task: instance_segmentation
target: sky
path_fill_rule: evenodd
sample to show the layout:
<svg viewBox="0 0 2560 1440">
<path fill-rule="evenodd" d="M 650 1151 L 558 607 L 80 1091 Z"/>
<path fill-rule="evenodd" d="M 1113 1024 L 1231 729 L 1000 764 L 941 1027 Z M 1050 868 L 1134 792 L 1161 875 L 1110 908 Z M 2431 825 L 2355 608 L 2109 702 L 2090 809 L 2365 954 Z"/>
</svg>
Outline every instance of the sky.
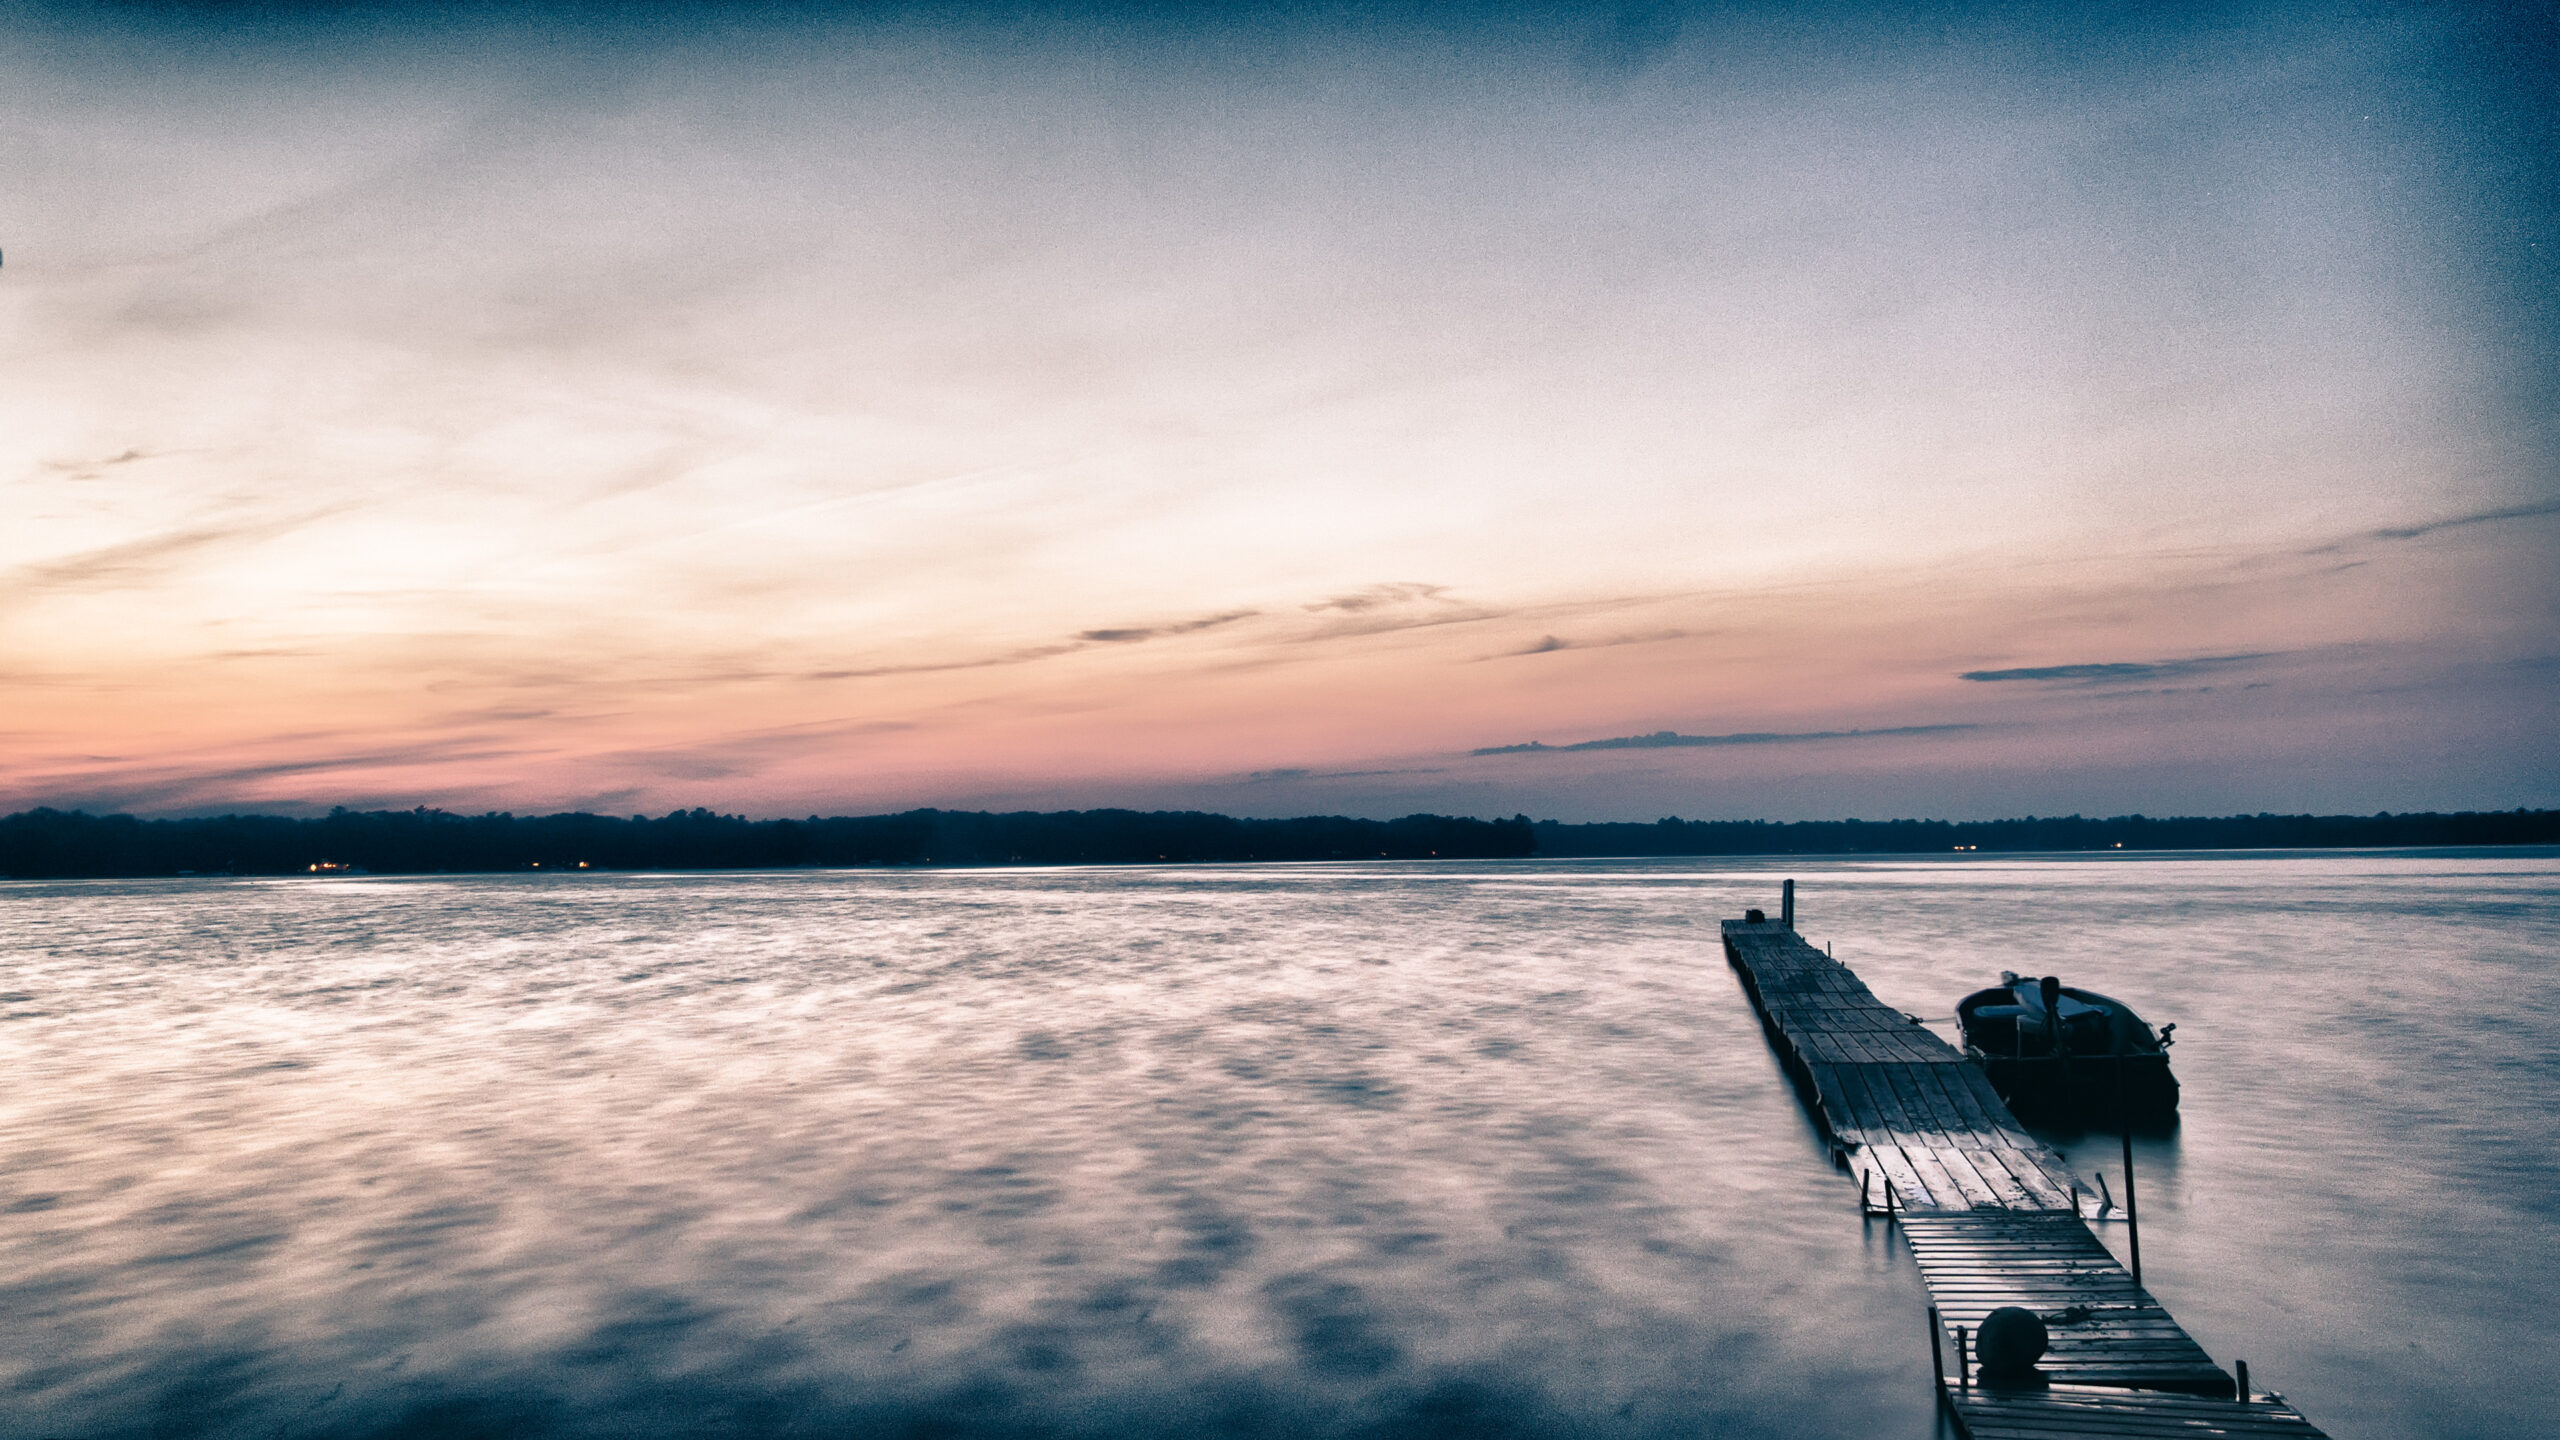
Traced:
<svg viewBox="0 0 2560 1440">
<path fill-rule="evenodd" d="M 912 808 L 1198 808 L 1248 815 L 1441 813 L 1606 819 L 2419 810 L 2560 806 L 2560 20 L 2550 5 L 1916 6 L 1879 21 L 1857 6 L 1044 7 L 66 6 L 0 4 L 0 803 L 166 814 L 359 808 L 865 813 Z"/>
</svg>

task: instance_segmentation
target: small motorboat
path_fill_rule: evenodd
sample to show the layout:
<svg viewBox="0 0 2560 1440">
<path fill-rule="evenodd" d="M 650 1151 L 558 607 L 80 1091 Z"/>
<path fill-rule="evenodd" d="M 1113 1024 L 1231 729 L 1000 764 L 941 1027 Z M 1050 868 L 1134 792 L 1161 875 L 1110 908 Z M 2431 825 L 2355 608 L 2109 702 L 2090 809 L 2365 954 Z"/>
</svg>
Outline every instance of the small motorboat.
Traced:
<svg viewBox="0 0 2560 1440">
<path fill-rule="evenodd" d="M 2061 985 L 2056 977 L 2031 978 L 2004 971 L 1999 986 L 1967 995 L 1956 1007 L 1967 1058 L 1981 1066 L 1997 1092 L 2020 1114 L 2053 1117 L 2116 1117 L 2141 1122 L 2174 1118 L 2180 1089 L 2167 1064 L 2174 1023 L 2155 1031 L 2121 1001 L 2083 989 Z"/>
</svg>

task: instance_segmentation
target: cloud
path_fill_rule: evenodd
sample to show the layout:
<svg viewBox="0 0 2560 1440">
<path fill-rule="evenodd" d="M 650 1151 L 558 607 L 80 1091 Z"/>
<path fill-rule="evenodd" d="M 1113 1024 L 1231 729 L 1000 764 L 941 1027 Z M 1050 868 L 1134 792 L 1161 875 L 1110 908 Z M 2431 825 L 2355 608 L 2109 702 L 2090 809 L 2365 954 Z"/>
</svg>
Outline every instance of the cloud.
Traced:
<svg viewBox="0 0 2560 1440">
<path fill-rule="evenodd" d="M 2238 654 L 2187 658 L 2155 662 L 2107 662 L 1967 671 L 1957 677 L 1972 682 L 2068 682 L 2103 684 L 2179 678 L 2272 658 L 2281 652 L 2255 652 Z"/>
<path fill-rule="evenodd" d="M 1528 646 L 1480 658 L 1488 660 L 1513 658 L 1572 650 L 1584 650 L 1656 643 L 1692 637 L 1698 632 L 1676 629 L 1649 633 L 1624 635 L 1592 640 L 1573 639 L 1547 634 Z"/>
<path fill-rule="evenodd" d="M 1493 608 L 1467 604 L 1448 595 L 1449 586 L 1411 582 L 1394 582 L 1373 585 L 1301 606 L 1309 614 L 1341 616 L 1296 639 L 1295 643 L 1309 643 L 1500 619 L 1520 612 L 1515 608 Z"/>
<path fill-rule="evenodd" d="M 1128 644 L 1185 635 L 1236 623 L 1261 613 L 1253 609 L 1238 609 L 1158 626 L 1097 628 L 1081 631 L 1067 641 L 1021 648 L 996 655 L 957 660 L 801 672 L 800 679 L 832 681 L 982 669 L 1028 664 L 1101 646 Z"/>
<path fill-rule="evenodd" d="M 1511 745 L 1478 748 L 1468 753 L 1474 756 L 1539 753 L 1563 753 L 1604 750 L 1707 747 L 1791 743 L 1962 732 L 1983 728 L 1970 722 L 1838 731 L 1798 732 L 1743 732 L 1714 735 L 1688 735 L 1666 730 L 1639 736 L 1619 737 L 1559 745 L 1535 741 Z"/>
<path fill-rule="evenodd" d="M 41 469 L 69 475 L 77 479 L 92 479 L 105 469 L 149 458 L 144 451 L 134 448 L 129 448 L 116 455 L 94 460 L 64 460 L 39 462 Z"/>
<path fill-rule="evenodd" d="M 2385 528 L 2371 532 L 2372 538 L 2391 540 L 2413 539 L 2439 531 L 2516 519 L 2533 518 L 2560 513 L 2560 500 L 2489 510 L 2403 527 Z"/>
<path fill-rule="evenodd" d="M 320 757 L 232 767 L 189 776 L 189 780 L 206 784 L 260 780 L 274 777 L 346 770 L 367 770 L 474 761 L 520 759 L 535 753 L 524 749 L 491 747 L 484 743 L 472 747 L 433 743 L 415 748 Z"/>
<path fill-rule="evenodd" d="M 1304 609 L 1312 613 L 1334 612 L 1359 613 L 1386 607 L 1439 600 L 1449 587 L 1441 585 L 1406 582 L 1373 584 L 1362 589 L 1304 605 Z"/>
<path fill-rule="evenodd" d="M 998 655 L 964 660 L 811 671 L 804 672 L 798 677 L 805 680 L 830 681 L 874 678 L 898 675 L 940 673 L 1027 664 L 1088 648 L 1083 643 L 1069 643 L 1024 648 Z"/>
<path fill-rule="evenodd" d="M 2358 541 L 2406 541 L 2447 530 L 2560 514 L 2560 499 L 2485 510 L 2406 526 L 2387 527 L 2365 532 L 2348 540 L 2335 540 L 2305 549 L 2299 553 L 2311 556 L 2334 554 L 2347 550 Z"/>
<path fill-rule="evenodd" d="M 817 748 L 830 747 L 849 739 L 914 730 L 912 721 L 823 721 L 729 734 L 696 742 L 605 751 L 594 758 L 662 778 L 695 781 L 756 775 L 776 763 Z"/>
<path fill-rule="evenodd" d="M 0 593 L 31 593 L 54 589 L 135 583 L 184 558 L 239 542 L 261 540 L 302 522 L 211 524 L 188 527 L 19 567 L 0 581 Z"/>
<path fill-rule="evenodd" d="M 1321 771 L 1298 767 L 1283 767 L 1249 772 L 1244 778 L 1247 783 L 1276 783 L 1315 780 L 1330 780 L 1437 774 L 1444 772 L 1438 767 Z"/>
<path fill-rule="evenodd" d="M 1162 626 L 1094 629 L 1079 632 L 1079 640 L 1104 644 L 1118 644 L 1193 633 L 1226 625 L 1255 616 L 1260 612 L 1250 609 L 1241 609 Z"/>
<path fill-rule="evenodd" d="M 128 767 L 109 755 L 85 758 L 114 768 L 90 771 L 65 768 L 12 787 L 10 803 L 168 814 L 246 807 L 265 814 L 293 808 L 302 802 L 264 792 L 262 782 L 305 776 L 335 776 L 333 787 L 343 801 L 349 778 L 371 771 L 403 772 L 456 764 L 523 764 L 539 752 L 497 745 L 488 735 L 464 735 L 369 751 L 345 751 L 257 763 L 238 763 L 210 768 Z M 449 798 L 472 788 L 440 778 L 430 787 L 440 796 Z M 325 736 L 275 738 L 318 742 Z"/>
<path fill-rule="evenodd" d="M 137 587 L 155 581 L 186 560 L 235 548 L 246 548 L 359 508 L 352 502 L 264 520 L 198 524 L 20 566 L 0 577 L 0 599 L 31 596 L 64 589 Z"/>
<path fill-rule="evenodd" d="M 1413 616 L 1382 616 L 1372 619 L 1341 621 L 1301 637 L 1299 643 L 1311 643 L 1391 633 L 1400 631 L 1479 623 L 1507 618 L 1516 612 L 1504 609 L 1475 608 Z"/>
</svg>

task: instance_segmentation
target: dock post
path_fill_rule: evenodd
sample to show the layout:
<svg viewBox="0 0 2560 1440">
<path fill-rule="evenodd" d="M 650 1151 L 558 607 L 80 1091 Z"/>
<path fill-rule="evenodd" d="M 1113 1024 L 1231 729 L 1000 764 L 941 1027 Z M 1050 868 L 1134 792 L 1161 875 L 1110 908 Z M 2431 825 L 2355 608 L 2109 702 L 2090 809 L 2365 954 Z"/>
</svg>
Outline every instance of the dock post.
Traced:
<svg viewBox="0 0 2560 1440">
<path fill-rule="evenodd" d="M 1790 877 L 1782 882 L 1782 901 L 1781 924 L 1790 931 L 1795 929 L 1795 881 Z"/>
<path fill-rule="evenodd" d="M 2135 1187 L 2131 1138 L 2132 1114 L 2126 1099 L 2124 1078 L 2126 1066 L 2121 1033 L 2111 1026 L 2111 1048 L 2115 1069 L 2114 1099 L 2118 1110 L 2122 1137 L 2122 1155 L 2127 1186 L 2127 1217 L 2132 1277 L 2137 1288 L 2141 1285 L 2141 1268 L 2138 1223 L 2133 1210 Z"/>
<path fill-rule="evenodd" d="M 1872 1214 L 1873 1208 L 1870 1199 L 1870 1189 L 1873 1171 L 1863 1168 L 1860 1172 L 1861 1184 L 1861 1209 L 1862 1215 Z"/>
<path fill-rule="evenodd" d="M 2252 1400 L 2248 1367 L 2245 1360 L 2235 1360 L 2234 1365 L 2236 1376 L 2236 1398 L 2240 1404 L 2249 1404 Z"/>
<path fill-rule="evenodd" d="M 1932 1304 L 1927 1311 L 1934 1372 L 1941 1400 L 1945 1399 L 1946 1375 L 1942 1344 L 1940 1312 L 1937 1306 Z"/>
<path fill-rule="evenodd" d="M 2123 1132 L 2122 1155 L 2127 1192 L 2124 1207 L 2128 1229 L 2131 1278 L 2138 1289 L 2142 1284 L 2142 1270 L 2130 1126 L 2129 1119 Z"/>
<path fill-rule="evenodd" d="M 1956 1328 L 1957 1376 L 1959 1385 L 1969 1388 L 1970 1380 L 1969 1339 L 1968 1327 L 1960 1325 Z"/>
</svg>

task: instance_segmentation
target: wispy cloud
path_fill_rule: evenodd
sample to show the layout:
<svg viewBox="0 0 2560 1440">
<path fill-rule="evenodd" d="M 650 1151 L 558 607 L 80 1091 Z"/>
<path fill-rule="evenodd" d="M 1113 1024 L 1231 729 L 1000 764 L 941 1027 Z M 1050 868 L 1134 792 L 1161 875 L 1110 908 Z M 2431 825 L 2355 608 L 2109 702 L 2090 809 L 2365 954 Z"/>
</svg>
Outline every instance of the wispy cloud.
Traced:
<svg viewBox="0 0 2560 1440">
<path fill-rule="evenodd" d="M 1160 626 L 1091 629 L 1079 633 L 1078 639 L 1103 644 L 1120 644 L 1194 633 L 1231 624 L 1258 615 L 1258 610 L 1241 609 Z"/>
<path fill-rule="evenodd" d="M 142 450 L 129 448 L 113 456 L 89 460 L 56 460 L 39 462 L 42 469 L 77 479 L 93 479 L 106 469 L 149 458 Z"/>
<path fill-rule="evenodd" d="M 2370 532 L 2375 539 L 2406 540 L 2445 530 L 2511 520 L 2560 514 L 2560 499 L 2531 504 L 2489 510 L 2403 527 L 2385 528 Z"/>
<path fill-rule="evenodd" d="M 1246 783 L 1264 784 L 1438 774 L 1443 772 L 1440 767 L 1416 767 L 1381 769 L 1328 770 L 1323 771 L 1297 767 L 1283 767 L 1249 772 L 1244 778 Z"/>
<path fill-rule="evenodd" d="M 933 661 L 865 667 L 805 671 L 799 678 L 818 681 L 835 681 L 973 670 L 1027 664 L 1088 648 L 1084 643 L 1063 643 L 1023 648 L 995 655 L 948 661 Z"/>
<path fill-rule="evenodd" d="M 1573 650 L 1586 650 L 1658 643 L 1693 637 L 1699 632 L 1679 629 L 1670 629 L 1651 633 L 1623 635 L 1594 639 L 1578 639 L 1549 634 L 1526 646 L 1481 658 L 1486 660 L 1507 659 Z"/>
<path fill-rule="evenodd" d="M 354 507 L 342 505 L 287 516 L 249 521 L 202 523 L 165 531 L 126 542 L 25 564 L 0 576 L 0 600 L 62 590 L 124 587 L 152 583 L 171 569 L 190 560 L 264 542 Z"/>
<path fill-rule="evenodd" d="M 1252 609 L 1236 609 L 1160 625 L 1095 628 L 1081 631 L 1064 641 L 1019 648 L 991 655 L 865 667 L 834 668 L 801 672 L 797 678 L 822 682 L 987 669 L 1029 664 L 1102 646 L 1120 646 L 1193 634 L 1238 623 L 1261 613 Z"/>
<path fill-rule="evenodd" d="M 2226 655 L 2194 657 L 2152 662 L 2107 662 L 1976 670 L 1960 673 L 1959 679 L 1975 682 L 2032 682 L 2094 684 L 2134 683 L 2187 677 L 2274 658 L 2280 652 L 2256 652 Z"/>
<path fill-rule="evenodd" d="M 152 813 L 192 812 L 246 805 L 257 810 L 290 809 L 296 803 L 273 794 L 267 782 L 326 776 L 332 796 L 343 801 L 363 776 L 426 770 L 449 765 L 522 764 L 538 755 L 535 750 L 500 744 L 487 734 L 469 734 L 365 750 L 327 750 L 325 738 L 312 737 L 313 753 L 254 763 L 134 766 L 111 756 L 82 757 L 102 768 L 87 770 L 72 766 L 26 777 L 12 789 L 25 803 Z M 438 782 L 438 794 L 458 794 L 463 787 Z"/>
<path fill-rule="evenodd" d="M 753 775 L 789 758 L 865 737 L 915 730 L 911 722 L 891 720 L 870 721 L 826 721 L 734 733 L 696 741 L 607 752 L 596 758 L 661 777 L 697 781 Z"/>
<path fill-rule="evenodd" d="M 1475 756 L 1542 753 L 1549 754 L 1609 750 L 1737 746 L 1810 742 L 1953 733 L 1981 729 L 1977 724 L 1959 723 L 1833 731 L 1797 732 L 1741 732 L 1711 735 L 1690 735 L 1669 731 L 1556 745 L 1535 741 L 1518 744 L 1479 748 L 1468 753 Z"/>
<path fill-rule="evenodd" d="M 2358 544 L 2375 541 L 2407 541 L 2444 531 L 2560 514 L 2560 499 L 2490 509 L 2403 526 L 2386 527 L 2364 532 L 2347 539 L 2330 541 L 2301 551 L 2303 555 L 2327 555 L 2349 550 Z"/>
<path fill-rule="evenodd" d="M 91 585 L 127 583 L 156 572 L 167 563 L 269 532 L 272 527 L 246 524 L 210 524 L 171 530 L 136 540 L 24 565 L 0 580 L 0 591 L 33 591 Z"/>
<path fill-rule="evenodd" d="M 1393 582 L 1372 585 L 1300 606 L 1308 613 L 1329 618 L 1318 628 L 1293 637 L 1294 643 L 1312 643 L 1502 619 L 1520 613 L 1515 609 L 1470 604 L 1452 595 L 1448 586 L 1413 582 Z"/>
<path fill-rule="evenodd" d="M 1448 586 L 1410 582 L 1391 582 L 1368 586 L 1356 591 L 1336 595 L 1320 601 L 1305 604 L 1302 608 L 1312 613 L 1336 612 L 1357 614 L 1384 608 L 1438 600 L 1447 592 Z"/>
</svg>

